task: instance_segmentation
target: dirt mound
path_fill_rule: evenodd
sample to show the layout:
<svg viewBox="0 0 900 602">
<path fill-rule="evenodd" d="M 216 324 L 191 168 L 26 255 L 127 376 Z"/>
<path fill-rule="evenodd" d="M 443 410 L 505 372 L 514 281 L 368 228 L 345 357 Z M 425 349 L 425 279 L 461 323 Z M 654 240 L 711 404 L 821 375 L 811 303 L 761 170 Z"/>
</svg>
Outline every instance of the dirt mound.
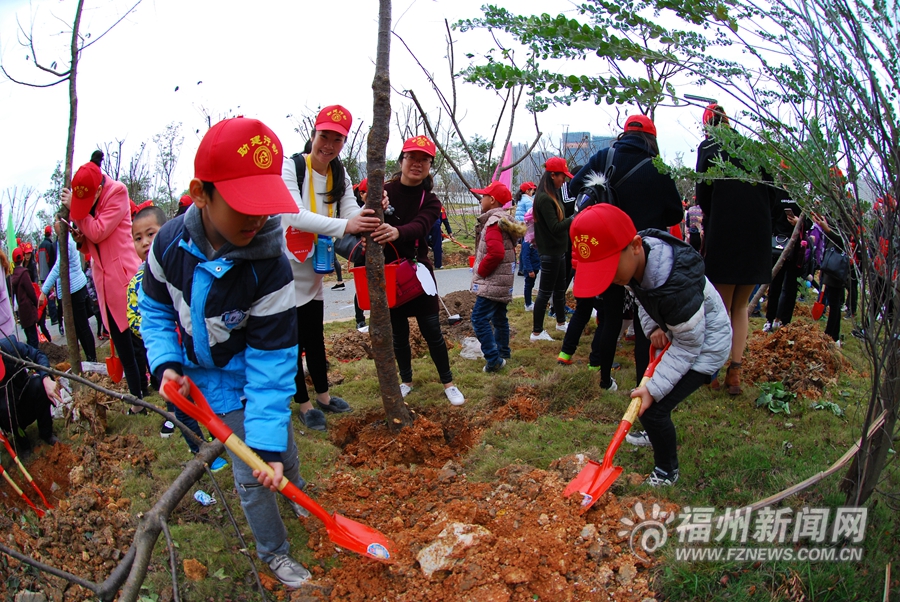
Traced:
<svg viewBox="0 0 900 602">
<path fill-rule="evenodd" d="M 85 436 L 76 453 L 68 445 L 56 444 L 45 454 L 28 465 L 28 469 L 54 508 L 39 520 L 18 496 L 9 497 L 9 488 L 2 489 L 5 505 L 16 509 L 0 514 L 0 531 L 5 534 L 5 543 L 36 559 L 97 582 L 104 581 L 132 544 L 137 520 L 129 511 L 131 503 L 118 486 L 121 476 L 120 463 L 126 458 L 135 469 L 148 471 L 155 458 L 154 452 L 145 450 L 135 436 L 117 436 L 101 439 Z M 89 592 L 84 591 L 84 598 L 72 597 L 80 589 L 46 573 L 16 571 L 21 580 L 14 591 L 6 591 L 7 582 L 0 580 L 0 599 L 12 599 L 17 590 L 28 589 L 44 591 L 52 599 L 62 600 L 64 590 L 67 599 L 90 599 Z M 28 495 L 40 506 L 38 495 L 32 491 Z M 7 556 L 10 567 L 17 567 L 19 562 Z M 15 518 L 24 512 L 28 520 Z"/>
<path fill-rule="evenodd" d="M 343 362 L 354 361 L 365 358 L 373 360 L 370 335 L 366 333 L 361 333 L 354 329 L 347 332 L 331 335 L 326 344 L 327 356 Z M 427 353 L 428 348 L 415 320 L 411 319 L 409 323 L 412 358 L 422 357 Z M 452 343 L 447 341 L 448 348 L 453 348 Z M 459 327 L 454 325 L 453 331 Z"/>
<path fill-rule="evenodd" d="M 758 331 L 752 333 L 743 362 L 743 374 L 748 382 L 783 382 L 785 388 L 807 399 L 817 399 L 821 397 L 825 387 L 836 384 L 838 373 L 852 371 L 852 367 L 844 358 L 832 340 L 816 327 L 804 321 L 795 321 L 769 334 Z"/>
<path fill-rule="evenodd" d="M 57 345 L 51 342 L 39 343 L 39 348 L 48 358 L 51 366 L 54 366 L 59 363 L 68 361 L 68 351 L 66 346 Z"/>
<path fill-rule="evenodd" d="M 469 483 L 460 466 L 450 461 L 441 468 L 392 466 L 375 476 L 341 473 L 334 475 L 318 498 L 325 507 L 380 530 L 394 541 L 396 562 L 389 566 L 352 554 L 340 553 L 342 565 L 325 573 L 320 567 L 312 567 L 318 592 L 336 600 L 358 601 L 379 599 L 403 601 L 498 600 L 600 600 L 639 601 L 650 596 L 648 568 L 630 553 L 621 518 L 631 517 L 630 509 L 638 500 L 651 507 L 656 500 L 649 497 L 620 499 L 608 493 L 586 514 L 580 514 L 579 500 L 562 498 L 565 482 L 558 473 L 515 464 L 498 471 L 498 483 Z M 433 551 L 435 542 L 452 531 L 474 533 L 470 547 L 452 554 L 435 563 Z M 319 523 L 307 520 L 311 532 L 308 544 L 322 564 L 339 554 Z M 428 578 L 422 570 L 428 566 L 435 571 Z"/>
<path fill-rule="evenodd" d="M 518 420 L 528 422 L 532 422 L 542 415 L 546 414 L 548 406 L 546 402 L 538 398 L 537 394 L 533 387 L 521 386 L 516 388 L 512 396 L 491 413 L 491 419 L 495 421 Z"/>
</svg>

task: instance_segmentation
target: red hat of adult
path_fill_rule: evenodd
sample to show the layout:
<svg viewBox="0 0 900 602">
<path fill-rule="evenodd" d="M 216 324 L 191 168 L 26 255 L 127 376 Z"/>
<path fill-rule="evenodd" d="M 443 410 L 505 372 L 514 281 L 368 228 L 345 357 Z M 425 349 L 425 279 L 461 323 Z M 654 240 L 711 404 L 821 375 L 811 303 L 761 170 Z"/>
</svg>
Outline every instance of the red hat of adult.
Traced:
<svg viewBox="0 0 900 602">
<path fill-rule="evenodd" d="M 574 177 L 568 170 L 567 164 L 565 159 L 558 157 L 552 157 L 545 162 L 545 169 L 550 172 L 563 173 L 570 178 Z"/>
<path fill-rule="evenodd" d="M 602 203 L 590 207 L 577 214 L 571 225 L 570 235 L 573 246 L 572 255 L 579 262 L 575 277 L 573 291 L 576 298 L 584 297 L 589 298 L 603 293 L 611 284 L 617 271 L 621 253 L 636 235 L 636 229 L 630 217 L 620 209 L 610 204 Z"/>
<path fill-rule="evenodd" d="M 717 116 L 720 117 L 720 123 L 727 125 L 729 124 L 729 120 L 725 112 L 724 108 L 716 103 L 710 103 L 703 112 L 702 123 L 705 125 L 713 125 Z"/>
<path fill-rule="evenodd" d="M 24 250 L 20 247 L 16 247 L 12 253 L 13 263 L 17 263 L 23 260 L 24 256 Z"/>
<path fill-rule="evenodd" d="M 23 253 L 33 253 L 33 244 L 30 242 L 27 242 L 23 243 L 22 248 Z"/>
<path fill-rule="evenodd" d="M 655 137 L 657 135 L 657 131 L 655 125 L 650 118 L 644 115 L 635 115 L 627 118 L 625 124 L 624 131 L 629 132 L 638 131 L 647 133 Z"/>
<path fill-rule="evenodd" d="M 436 146 L 430 139 L 423 135 L 420 135 L 406 140 L 401 150 L 403 153 L 415 151 L 420 151 L 425 153 L 434 158 L 436 155 Z"/>
<path fill-rule="evenodd" d="M 356 187 L 356 189 L 361 193 L 367 193 L 367 178 L 364 178 Z"/>
<path fill-rule="evenodd" d="M 346 137 L 352 124 L 352 117 L 349 111 L 345 108 L 339 105 L 332 105 L 324 108 L 318 114 L 315 124 L 315 130 L 320 131 L 325 130 L 334 131 Z"/>
<path fill-rule="evenodd" d="M 492 182 L 490 185 L 483 189 L 470 189 L 473 193 L 492 196 L 501 206 L 512 200 L 512 196 L 510 190 L 505 184 L 498 182 Z"/>
<path fill-rule="evenodd" d="M 71 182 L 72 194 L 70 206 L 70 215 L 73 220 L 79 220 L 85 218 L 89 213 L 94 204 L 96 194 L 103 181 L 103 175 L 98 166 L 92 162 L 88 162 L 79 168 Z"/>
<path fill-rule="evenodd" d="M 520 185 L 519 190 L 524 193 L 530 190 L 533 190 L 537 188 L 536 184 L 530 181 L 526 181 Z"/>
<path fill-rule="evenodd" d="M 221 121 L 208 130 L 201 142 L 194 159 L 195 177 L 205 182 L 212 182 L 228 205 L 236 211 L 249 215 L 271 215 L 285 213 L 295 213 L 299 211 L 282 178 L 283 146 L 273 131 L 259 120 L 237 117 Z"/>
<path fill-rule="evenodd" d="M 194 202 L 189 194 L 186 194 L 181 197 L 179 202 L 181 206 L 189 206 Z"/>
<path fill-rule="evenodd" d="M 52 228 L 50 225 L 46 225 L 44 229 L 45 236 L 46 235 L 51 235 L 52 233 Z"/>
</svg>

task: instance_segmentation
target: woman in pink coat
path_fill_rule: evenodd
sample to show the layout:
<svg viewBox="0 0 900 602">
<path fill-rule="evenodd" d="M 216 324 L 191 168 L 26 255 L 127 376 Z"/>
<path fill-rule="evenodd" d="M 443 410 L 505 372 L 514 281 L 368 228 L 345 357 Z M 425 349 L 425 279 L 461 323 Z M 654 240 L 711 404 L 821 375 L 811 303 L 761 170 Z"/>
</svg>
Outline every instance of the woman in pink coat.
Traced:
<svg viewBox="0 0 900 602">
<path fill-rule="evenodd" d="M 69 208 L 71 216 L 77 229 L 71 234 L 83 252 L 91 256 L 93 273 L 102 318 L 123 365 L 130 392 L 136 397 L 142 398 L 143 394 L 140 377 L 131 341 L 126 313 L 128 283 L 141 265 L 134 250 L 131 229 L 130 205 L 126 186 L 102 173 L 97 163 L 90 162 L 79 168 L 72 180 L 72 188 L 62 191 L 62 203 Z M 132 407 L 128 413 L 147 412 L 139 407 Z"/>
</svg>

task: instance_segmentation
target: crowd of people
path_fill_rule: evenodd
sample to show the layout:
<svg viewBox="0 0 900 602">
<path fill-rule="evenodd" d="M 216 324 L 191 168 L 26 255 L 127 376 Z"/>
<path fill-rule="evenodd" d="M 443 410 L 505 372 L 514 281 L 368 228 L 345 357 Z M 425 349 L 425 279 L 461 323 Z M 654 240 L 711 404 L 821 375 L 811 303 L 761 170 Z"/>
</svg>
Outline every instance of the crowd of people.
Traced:
<svg viewBox="0 0 900 602">
<path fill-rule="evenodd" d="M 72 219 L 47 226 L 38 267 L 28 242 L 13 252 L 12 263 L 0 252 L 9 283 L 0 287 L 0 328 L 5 372 L 0 427 L 12 433 L 36 421 L 41 439 L 54 442 L 48 408 L 59 400 L 54 380 L 37 369 L 23 380 L 12 356 L 47 366 L 39 338 L 51 339 L 42 318 L 45 306 L 62 331 L 59 251 L 50 232 L 71 229 L 67 252 L 73 322 L 86 360 L 96 361 L 95 339 L 87 319 L 95 314 L 121 360 L 130 393 L 138 400 L 169 383 L 189 395 L 188 377 L 204 392 L 214 412 L 270 466 L 275 476 L 252 469 L 229 451 L 235 481 L 259 556 L 285 585 L 296 587 L 310 576 L 292 557 L 273 492 L 283 476 L 302 489 L 297 450 L 292 434 L 290 400 L 299 405 L 299 419 L 306 428 L 325 431 L 327 415 L 353 411 L 350 403 L 330 392 L 324 336 L 324 277 L 334 271 L 336 240 L 366 234 L 384 248 L 385 262 L 398 262 L 398 300 L 389 310 L 402 397 L 415 396 L 409 318 L 415 318 L 448 401 L 456 407 L 466 402 L 455 383 L 441 326 L 434 270 L 442 268 L 439 250 L 447 217 L 435 190 L 431 168 L 438 149 L 425 135 L 406 139 L 398 159 L 399 170 L 384 183 L 383 220 L 365 206 L 367 181 L 354 185 L 339 159 L 353 121 L 349 109 L 333 104 L 321 110 L 304 150 L 290 156 L 272 129 L 255 119 L 235 118 L 217 123 L 205 135 L 194 158 L 194 176 L 173 220 L 157 207 L 134 208 L 124 185 L 102 172 L 102 153 L 78 169 L 60 199 Z M 565 333 L 557 361 L 570 365 L 585 326 L 594 314 L 597 320 L 588 366 L 599 373 L 600 388 L 615 392 L 615 347 L 630 321 L 635 332 L 635 395 L 642 399 L 640 420 L 645 430 L 628 436 L 631 444 L 653 447 L 654 467 L 648 485 L 673 485 L 679 477 L 673 409 L 701 385 L 719 388 L 718 372 L 727 365 L 723 384 L 732 396 L 741 393 L 741 365 L 748 334 L 747 304 L 756 286 L 770 284 L 765 331 L 791 321 L 799 278 L 809 273 L 821 244 L 840 245 L 841 236 L 818 214 L 806 215 L 774 182 L 756 186 L 729 179 L 697 184 L 695 198 L 684 204 L 674 181 L 651 163 L 659 153 L 656 126 L 646 115 L 627 117 L 621 136 L 576 170 L 561 157 L 548 158 L 538 183 L 522 182 L 515 194 L 500 181 L 472 191 L 480 197 L 471 288 L 477 298 L 470 318 L 485 358 L 484 373 L 502 372 L 511 356 L 508 311 L 518 273 L 525 277 L 524 309 L 533 313 L 530 343 L 556 342 L 544 327 L 550 305 L 556 330 Z M 807 236 L 772 279 L 773 249 L 802 219 L 823 236 Z M 831 309 L 826 332 L 838 341 L 845 282 L 822 278 Z M 738 162 L 710 138 L 699 146 L 697 171 L 702 173 L 719 160 Z M 193 432 L 183 434 L 192 453 L 203 436 L 198 424 L 169 404 L 168 409 Z M 703 117 L 706 129 L 729 126 L 724 109 L 714 104 Z M 650 380 L 640 383 L 653 351 L 663 354 Z M 14 297 L 26 343 L 17 341 L 10 297 Z M 565 295 L 573 280 L 576 308 L 569 322 Z M 165 420 L 159 435 L 170 437 L 175 424 Z M 356 326 L 365 330 L 365 316 L 357 304 Z M 307 388 L 305 373 L 314 385 L 315 405 Z M 229 464 L 220 457 L 211 467 L 219 471 Z M 11 391 L 25 391 L 26 406 Z M 129 415 L 147 411 L 136 404 Z M 96 312 L 89 291 L 96 290 Z"/>
</svg>

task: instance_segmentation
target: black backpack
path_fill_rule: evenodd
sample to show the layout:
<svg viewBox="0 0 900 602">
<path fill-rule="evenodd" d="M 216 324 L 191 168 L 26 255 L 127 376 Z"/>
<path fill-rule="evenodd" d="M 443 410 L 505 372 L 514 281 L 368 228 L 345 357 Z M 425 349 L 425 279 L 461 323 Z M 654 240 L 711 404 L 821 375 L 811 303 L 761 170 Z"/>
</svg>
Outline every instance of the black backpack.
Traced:
<svg viewBox="0 0 900 602">
<path fill-rule="evenodd" d="M 603 173 L 599 174 L 592 172 L 588 177 L 576 200 L 575 211 L 577 213 L 586 208 L 596 204 L 605 203 L 620 207 L 616 189 L 644 165 L 652 160 L 650 157 L 643 159 L 616 182 L 612 183 L 616 168 L 614 161 L 615 153 L 615 144 L 608 149 Z"/>
</svg>

